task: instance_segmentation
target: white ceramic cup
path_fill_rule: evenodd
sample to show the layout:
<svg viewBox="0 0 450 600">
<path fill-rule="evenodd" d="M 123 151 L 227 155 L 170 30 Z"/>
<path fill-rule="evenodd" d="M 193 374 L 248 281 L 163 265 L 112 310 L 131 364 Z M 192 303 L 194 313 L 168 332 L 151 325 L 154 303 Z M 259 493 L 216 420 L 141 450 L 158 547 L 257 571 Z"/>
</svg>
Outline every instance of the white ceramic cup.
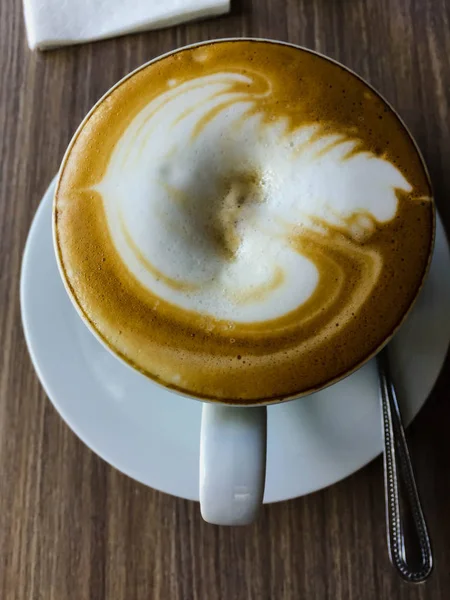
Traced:
<svg viewBox="0 0 450 600">
<path fill-rule="evenodd" d="M 209 523 L 220 525 L 246 525 L 255 520 L 263 501 L 266 466 L 266 435 L 267 423 L 266 406 L 260 403 L 256 406 L 233 406 L 216 402 L 210 403 L 203 401 L 200 448 L 200 504 L 202 517 Z M 101 339 L 85 317 L 72 294 L 66 281 L 55 245 L 55 250 L 60 274 L 69 295 L 82 320 L 99 341 L 120 361 L 132 368 Z M 338 378 L 328 381 L 323 387 L 333 384 L 353 373 L 374 356 L 388 343 L 403 322 L 415 302 L 411 303 L 398 326 L 380 345 L 373 354 L 351 368 Z M 121 84 L 122 79 L 100 99 L 88 114 L 78 128 L 75 137 L 96 108 L 110 92 Z M 155 61 L 170 55 L 181 49 L 175 49 L 143 65 L 124 79 Z M 312 52 L 340 66 L 359 78 L 357 74 L 339 63 L 317 52 Z M 385 99 L 382 100 L 391 108 L 412 139 L 411 134 L 398 115 Z M 278 43 L 292 46 L 304 51 L 312 51 L 293 44 Z M 419 150 L 416 145 L 417 151 L 427 174 L 427 169 Z M 428 264 L 429 268 L 433 248 L 431 246 Z M 300 396 L 293 396 L 282 401 L 294 400 Z M 209 40 L 206 44 L 227 40 Z M 189 48 L 202 45 L 201 43 L 184 47 Z M 365 85 L 377 93 L 365 80 Z M 415 297 L 415 301 L 421 288 L 421 285 Z M 231 38 L 245 40 L 250 38 Z M 155 382 L 148 385 L 160 385 Z M 68 150 L 63 159 L 64 164 Z M 194 396 L 187 396 L 198 400 Z"/>
</svg>

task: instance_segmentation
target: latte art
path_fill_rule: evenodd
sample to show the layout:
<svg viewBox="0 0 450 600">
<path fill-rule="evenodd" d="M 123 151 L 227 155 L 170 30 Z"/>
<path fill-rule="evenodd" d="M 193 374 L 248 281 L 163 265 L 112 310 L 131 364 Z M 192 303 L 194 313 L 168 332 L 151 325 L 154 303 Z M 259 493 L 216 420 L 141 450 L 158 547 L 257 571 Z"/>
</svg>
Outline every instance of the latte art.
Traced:
<svg viewBox="0 0 450 600">
<path fill-rule="evenodd" d="M 302 252 L 302 236 L 314 231 L 330 238 L 330 231 L 340 228 L 348 244 L 347 253 L 367 254 L 366 261 L 371 265 L 362 279 L 358 302 L 363 302 L 377 281 L 381 268 L 382 257 L 358 247 L 358 240 L 367 241 L 380 223 L 392 220 L 397 212 L 397 190 L 411 191 L 411 186 L 394 165 L 359 147 L 361 141 L 336 134 L 324 133 L 320 124 L 291 129 L 286 118 L 270 120 L 264 106 L 273 92 L 271 81 L 251 72 L 245 76 L 231 72 L 196 78 L 179 86 L 173 80 L 169 89 L 147 105 L 132 121 L 116 145 L 104 179 L 96 187 L 103 199 L 113 242 L 129 270 L 155 295 L 186 309 L 206 314 L 218 319 L 246 322 L 274 319 L 297 308 L 314 295 L 321 277 L 329 277 L 329 273 L 320 273 L 319 256 L 308 258 Z M 348 301 L 356 312 L 359 308 L 350 294 Z M 336 275 L 345 282 L 345 272 L 338 268 Z"/>
<path fill-rule="evenodd" d="M 125 358 L 150 376 L 191 393 L 235 401 L 297 394 L 339 375 L 349 363 L 365 358 L 397 323 L 419 285 L 428 260 L 433 218 L 428 181 L 414 146 L 389 108 L 357 78 L 327 60 L 290 47 L 262 42 L 223 42 L 186 50 L 145 68 L 116 88 L 93 112 L 67 155 L 56 198 L 56 237 L 69 288 L 99 334 Z M 414 260 L 414 267 L 405 272 L 405 259 Z M 289 64 L 284 73 L 276 64 Z"/>
</svg>

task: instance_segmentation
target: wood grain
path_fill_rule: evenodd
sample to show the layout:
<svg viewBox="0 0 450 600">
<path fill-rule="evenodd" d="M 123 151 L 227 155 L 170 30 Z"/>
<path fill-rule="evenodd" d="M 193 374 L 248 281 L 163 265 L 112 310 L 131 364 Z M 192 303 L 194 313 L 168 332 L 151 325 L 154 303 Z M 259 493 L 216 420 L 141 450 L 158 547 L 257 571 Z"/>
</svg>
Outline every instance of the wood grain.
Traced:
<svg viewBox="0 0 450 600">
<path fill-rule="evenodd" d="M 259 522 L 245 529 L 226 529 L 203 524 L 196 504 L 166 496 L 145 487 L 116 472 L 88 450 L 62 422 L 41 389 L 30 363 L 21 330 L 19 302 L 19 273 L 22 251 L 32 216 L 74 130 L 91 105 L 120 77 L 150 58 L 188 42 L 237 35 L 267 36 L 302 44 L 336 58 L 366 77 L 399 111 L 417 139 L 428 162 L 443 220 L 450 227 L 450 118 L 450 3 L 446 0 L 234 0 L 231 15 L 193 24 L 40 54 L 27 49 L 20 0 L 0 2 L 0 476 L 0 599 L 5 600 L 225 600 L 305 600 L 449 599 L 450 595 L 450 404 L 449 399 L 450 363 L 446 367 L 429 401 L 408 433 L 434 544 L 437 565 L 431 582 L 413 589 L 402 583 L 390 568 L 386 552 L 381 463 L 379 459 L 350 478 L 320 493 L 264 509 Z"/>
</svg>

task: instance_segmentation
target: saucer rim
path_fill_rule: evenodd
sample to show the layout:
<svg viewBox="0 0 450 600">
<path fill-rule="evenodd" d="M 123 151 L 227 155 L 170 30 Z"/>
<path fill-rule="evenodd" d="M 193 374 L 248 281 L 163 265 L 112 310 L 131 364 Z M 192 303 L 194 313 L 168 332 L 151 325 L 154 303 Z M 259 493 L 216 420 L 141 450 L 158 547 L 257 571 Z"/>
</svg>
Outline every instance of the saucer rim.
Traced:
<svg viewBox="0 0 450 600">
<path fill-rule="evenodd" d="M 37 208 L 31 224 L 24 249 L 20 275 L 20 301 L 21 315 L 24 335 L 32 363 L 44 391 L 59 415 L 67 425 L 87 447 L 115 469 L 149 487 L 176 497 L 184 498 L 189 500 L 198 501 L 198 497 L 186 494 L 180 495 L 150 484 L 140 476 L 133 473 L 133 469 L 120 467 L 102 450 L 97 447 L 97 442 L 86 438 L 81 428 L 68 417 L 63 405 L 59 402 L 50 382 L 45 377 L 40 366 L 40 361 L 37 355 L 36 349 L 40 345 L 33 340 L 32 327 L 29 320 L 30 316 L 25 308 L 28 282 L 24 274 L 29 260 L 29 256 L 36 232 L 41 225 L 39 217 L 45 208 L 45 203 L 50 201 L 48 197 L 56 181 L 56 176 L 46 190 Z M 263 501 L 267 504 L 290 500 L 328 487 L 351 476 L 379 456 L 378 450 L 375 454 L 344 475 L 338 474 L 335 478 L 331 478 L 326 484 L 299 495 L 295 493 L 287 495 L 270 494 L 276 498 Z M 427 395 L 405 420 L 405 426 L 408 426 L 421 410 L 428 397 Z M 445 353 L 440 362 L 440 371 L 445 361 Z M 437 220 L 442 225 L 438 213 Z M 276 409 L 276 405 L 267 409 Z M 432 388 L 436 385 L 434 380 Z"/>
</svg>

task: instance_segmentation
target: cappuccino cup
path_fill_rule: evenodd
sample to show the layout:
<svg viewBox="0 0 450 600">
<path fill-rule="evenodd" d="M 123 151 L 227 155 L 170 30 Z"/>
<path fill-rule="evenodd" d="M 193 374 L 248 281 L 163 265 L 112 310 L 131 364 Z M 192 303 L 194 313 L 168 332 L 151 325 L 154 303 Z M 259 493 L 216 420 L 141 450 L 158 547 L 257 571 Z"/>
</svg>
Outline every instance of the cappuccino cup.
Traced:
<svg viewBox="0 0 450 600">
<path fill-rule="evenodd" d="M 120 81 L 99 100 L 78 128 L 63 158 L 54 199 L 53 226 L 55 251 L 62 279 L 76 309 L 92 333 L 119 359 L 165 388 L 203 402 L 200 448 L 200 501 L 203 518 L 214 524 L 238 525 L 252 522 L 263 500 L 266 446 L 266 406 L 308 395 L 345 378 L 369 360 L 390 340 L 410 310 L 422 286 L 430 262 L 434 238 L 435 218 L 430 180 L 420 152 L 401 119 L 384 99 L 357 75 L 332 60 L 304 48 L 270 40 L 232 39 L 211 41 L 182 48 L 150 61 Z"/>
</svg>

